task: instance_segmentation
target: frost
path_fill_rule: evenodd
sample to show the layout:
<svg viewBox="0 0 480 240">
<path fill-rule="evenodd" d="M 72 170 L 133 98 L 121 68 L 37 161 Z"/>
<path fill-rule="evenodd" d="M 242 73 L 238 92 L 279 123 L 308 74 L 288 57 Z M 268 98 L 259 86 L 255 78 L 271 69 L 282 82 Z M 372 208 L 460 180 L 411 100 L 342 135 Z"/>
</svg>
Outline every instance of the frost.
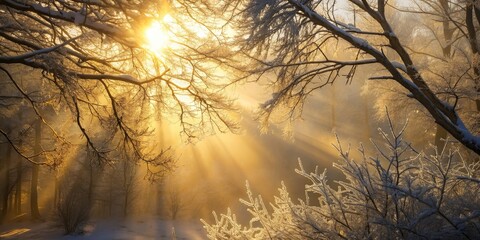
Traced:
<svg viewBox="0 0 480 240">
<path fill-rule="evenodd" d="M 275 92 L 274 94 L 273 92 L 271 98 L 262 104 L 261 105 L 260 107 L 264 109 L 268 109 L 271 108 L 278 102 L 281 95 L 279 92 Z"/>
<path fill-rule="evenodd" d="M 347 24 L 348 30 L 354 31 L 357 32 L 361 32 L 361 30 L 352 24 L 348 23 L 350 24 Z"/>
<path fill-rule="evenodd" d="M 386 35 L 391 38 L 396 38 L 397 37 L 395 33 L 391 31 L 389 32 L 387 32 Z"/>
<path fill-rule="evenodd" d="M 346 24 L 342 22 L 338 21 L 336 23 L 342 27 L 347 31 L 354 32 L 362 32 L 361 29 L 357 28 L 355 25 L 350 23 Z"/>
<path fill-rule="evenodd" d="M 118 77 L 127 81 L 134 82 L 139 82 L 139 80 L 138 79 L 133 77 L 133 76 L 125 74 L 121 75 L 118 75 Z"/>
<path fill-rule="evenodd" d="M 396 61 L 392 61 L 391 64 L 396 68 L 401 70 L 406 73 L 407 73 L 407 69 L 405 65 Z"/>
<path fill-rule="evenodd" d="M 82 14 L 78 12 L 74 14 L 74 23 L 75 25 L 79 25 L 83 23 L 84 22 L 86 18 L 85 15 Z"/>
<path fill-rule="evenodd" d="M 32 4 L 28 5 L 40 13 L 54 17 L 72 21 L 76 24 L 82 23 L 83 25 L 101 32 L 106 32 L 112 34 L 121 34 L 118 29 L 111 25 L 98 22 L 94 22 L 85 17 L 85 14 L 82 14 L 82 9 L 80 12 L 64 11 L 56 11 L 38 4 Z M 12 4 L 19 4 L 12 1 L 11 5 Z"/>
<path fill-rule="evenodd" d="M 417 68 L 413 65 L 406 65 L 406 70 L 412 70 L 416 72 L 418 72 Z M 414 76 L 417 77 L 419 76 Z"/>
<path fill-rule="evenodd" d="M 351 160 L 349 150 L 343 149 L 340 142 L 335 145 L 340 155 L 334 166 L 344 174 L 346 180 L 337 182 L 339 186 L 336 190 L 327 183 L 326 171 L 307 173 L 300 161 L 296 172 L 311 182 L 305 186 L 306 200 L 295 203 L 290 198 L 288 192 L 283 184 L 279 190 L 279 194 L 271 205 L 272 212 L 266 208 L 261 196 L 255 197 L 247 184 L 248 199 L 241 201 L 252 215 L 250 227 L 239 225 L 230 211 L 212 224 L 204 222 L 209 238 L 214 239 L 441 239 L 474 239 L 480 235 L 480 201 L 479 164 L 466 165 L 459 152 L 453 149 L 430 155 L 424 154 L 412 149 L 411 145 L 403 140 L 404 128 L 397 133 L 392 128 L 388 135 L 381 131 L 384 141 L 380 144 L 374 144 L 378 152 L 368 156 L 362 146 L 359 150 L 362 159 L 358 161 Z"/>
<path fill-rule="evenodd" d="M 475 136 L 469 131 L 468 130 L 463 122 L 460 118 L 457 118 L 457 124 L 456 122 L 457 128 L 463 135 L 463 140 L 466 142 L 470 142 L 477 146 L 480 146 L 480 136 Z"/>
</svg>

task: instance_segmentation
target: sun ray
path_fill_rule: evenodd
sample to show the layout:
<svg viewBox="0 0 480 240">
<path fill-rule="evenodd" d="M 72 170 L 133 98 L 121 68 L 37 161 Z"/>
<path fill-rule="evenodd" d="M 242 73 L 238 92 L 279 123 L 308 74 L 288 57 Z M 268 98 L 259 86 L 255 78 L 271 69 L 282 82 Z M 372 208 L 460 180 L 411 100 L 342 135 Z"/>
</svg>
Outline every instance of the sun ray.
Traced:
<svg viewBox="0 0 480 240">
<path fill-rule="evenodd" d="M 153 21 L 149 27 L 145 30 L 145 33 L 146 47 L 153 52 L 157 54 L 161 53 L 161 52 L 168 44 L 169 40 L 168 33 L 165 29 L 160 21 Z"/>
</svg>

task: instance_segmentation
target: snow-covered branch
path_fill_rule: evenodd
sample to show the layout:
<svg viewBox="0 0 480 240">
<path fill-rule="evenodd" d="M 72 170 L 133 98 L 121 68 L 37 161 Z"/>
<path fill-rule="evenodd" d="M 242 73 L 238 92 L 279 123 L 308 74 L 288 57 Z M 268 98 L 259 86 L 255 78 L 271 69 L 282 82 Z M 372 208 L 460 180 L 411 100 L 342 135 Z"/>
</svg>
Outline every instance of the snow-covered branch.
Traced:
<svg viewBox="0 0 480 240">
<path fill-rule="evenodd" d="M 407 96 L 417 101 L 436 122 L 462 144 L 480 155 L 480 144 L 474 127 L 461 124 L 463 115 L 459 114 L 456 100 L 452 105 L 443 99 L 431 85 L 437 78 L 423 72 L 413 53 L 409 51 L 402 36 L 397 34 L 392 26 L 392 20 L 384 15 L 387 8 L 395 12 L 399 10 L 381 0 L 375 4 L 368 1 L 348 1 L 356 9 L 352 14 L 361 14 L 363 20 L 353 24 L 343 22 L 344 18 L 337 13 L 336 1 L 306 1 L 291 0 L 269 4 L 259 0 L 246 3 L 245 10 L 240 12 L 239 26 L 243 31 L 239 36 L 240 42 L 244 43 L 242 50 L 259 64 L 263 66 L 250 70 L 250 74 L 260 77 L 268 72 L 276 75 L 277 79 L 274 84 L 277 97 L 264 105 L 264 118 L 269 119 L 274 110 L 286 105 L 290 110 L 287 117 L 299 117 L 303 103 L 309 93 L 317 89 L 332 83 L 338 78 L 346 78 L 347 84 L 355 77 L 357 68 L 363 65 L 374 64 L 382 67 L 369 79 L 383 79 L 394 80 Z M 340 48 L 344 48 L 349 53 L 339 54 Z M 416 25 L 414 18 L 406 24 Z"/>
<path fill-rule="evenodd" d="M 336 147 L 340 155 L 333 165 L 345 175 L 344 180 L 338 181 L 339 186 L 334 188 L 327 180 L 328 176 L 326 170 L 322 172 L 317 169 L 313 172 L 307 172 L 299 159 L 299 168 L 294 170 L 310 182 L 305 186 L 306 198 L 297 202 L 290 199 L 288 192 L 283 183 L 274 202 L 270 203 L 272 211 L 266 208 L 261 196 L 255 197 L 247 184 L 248 199 L 241 201 L 252 215 L 250 226 L 241 226 L 230 210 L 212 223 L 203 221 L 210 239 L 228 238 L 314 239 L 372 239 L 397 238 L 401 239 L 432 238 L 451 238 L 474 239 L 480 232 L 479 212 L 480 202 L 478 198 L 480 187 L 475 177 L 465 177 L 472 173 L 478 173 L 478 165 L 465 166 L 458 151 L 450 148 L 442 153 L 428 157 L 412 148 L 410 144 L 403 140 L 404 128 L 397 132 L 390 125 L 389 136 L 381 130 L 382 141 L 374 145 L 378 147 L 376 153 L 368 155 L 363 147 L 359 147 L 360 161 L 352 159 L 348 150 L 343 149 L 339 141 Z M 380 155 L 386 159 L 379 159 Z"/>
<path fill-rule="evenodd" d="M 15 63 L 22 63 L 26 61 L 27 59 L 40 55 L 48 53 L 55 51 L 60 48 L 79 38 L 80 37 L 75 37 L 65 42 L 51 47 L 39 49 L 34 51 L 15 56 L 0 56 L 0 63 L 4 63 L 8 64 Z"/>
<path fill-rule="evenodd" d="M 116 38 L 120 40 L 125 44 L 132 47 L 138 46 L 133 40 L 133 36 L 125 29 L 120 29 L 112 24 L 101 22 L 100 19 L 94 21 L 82 13 L 80 8 L 78 11 L 64 11 L 60 10 L 58 11 L 47 6 L 43 6 L 42 4 L 38 3 L 31 3 L 22 1 L 10 0 L 5 0 L 2 4 L 17 10 L 22 11 L 33 12 L 39 15 L 49 18 L 53 18 L 58 19 L 72 23 L 76 25 L 80 25 L 88 28 L 97 32 L 105 34 Z"/>
</svg>

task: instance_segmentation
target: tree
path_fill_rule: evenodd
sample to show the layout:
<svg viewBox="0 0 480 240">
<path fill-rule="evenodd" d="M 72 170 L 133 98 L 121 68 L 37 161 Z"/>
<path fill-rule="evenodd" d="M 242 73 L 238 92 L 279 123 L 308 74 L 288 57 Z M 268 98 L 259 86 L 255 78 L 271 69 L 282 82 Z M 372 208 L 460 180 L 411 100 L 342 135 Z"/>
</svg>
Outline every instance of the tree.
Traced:
<svg viewBox="0 0 480 240">
<path fill-rule="evenodd" d="M 10 167 L 12 156 L 12 151 L 10 145 L 6 146 L 6 144 L 2 144 L 2 149 L 5 147 L 6 151 L 1 151 L 4 152 L 3 157 L 1 161 L 1 166 L 2 171 L 0 172 L 1 174 L 2 179 L 1 200 L 1 208 L 2 210 L 0 216 L 0 223 L 4 222 L 4 221 L 9 213 L 10 209 L 8 204 L 10 195 L 11 195 L 12 189 L 10 182 L 10 174 Z"/>
<path fill-rule="evenodd" d="M 161 118 L 177 119 L 188 139 L 199 137 L 203 133 L 219 130 L 234 129 L 234 125 L 227 113 L 231 108 L 230 101 L 220 94 L 222 84 L 220 76 L 212 74 L 222 63 L 219 59 L 226 51 L 205 57 L 204 52 L 211 52 L 219 44 L 206 29 L 201 37 L 191 38 L 199 34 L 191 28 L 203 28 L 186 11 L 182 1 L 170 4 L 166 1 L 25 1 L 7 0 L 0 3 L 2 29 L 0 33 L 0 70 L 6 75 L 5 82 L 15 90 L 1 98 L 6 104 L 0 106 L 6 110 L 18 109 L 23 102 L 44 126 L 46 137 L 59 144 L 70 143 L 69 138 L 54 125 L 56 118 L 49 118 L 48 111 L 53 111 L 60 120 L 74 122 L 75 128 L 68 132 L 82 135 L 86 148 L 94 152 L 99 161 L 104 162 L 114 158 L 111 154 L 116 148 L 131 153 L 133 161 L 142 161 L 148 164 L 153 173 L 171 164 L 171 158 L 164 155 L 168 146 L 163 146 L 163 150 L 149 143 L 145 137 L 153 135 L 152 121 Z M 143 33 L 154 23 L 162 24 L 164 35 L 172 39 L 160 50 L 150 47 Z M 33 152 L 17 146 L 5 127 L 0 126 L 0 131 L 5 139 L 26 159 L 36 164 L 49 164 L 48 159 L 43 162 L 35 161 Z M 28 80 L 22 82 L 20 74 L 13 73 L 15 68 L 36 69 Z M 43 148 L 43 153 L 55 150 L 55 144 Z M 96 137 L 98 131 L 103 131 L 107 137 Z M 181 39 L 190 39 L 187 43 Z M 199 3 L 189 7 L 203 4 Z"/>
<path fill-rule="evenodd" d="M 30 191 L 30 209 L 31 215 L 33 219 L 39 219 L 40 215 L 38 203 L 38 187 L 39 169 L 39 165 L 37 164 L 33 164 L 32 167 Z M 41 124 L 40 120 L 37 120 L 34 127 L 35 131 L 34 148 L 34 153 L 37 157 L 38 158 L 40 157 L 41 147 L 41 140 L 42 136 L 41 132 L 42 132 Z M 37 161 L 35 162 L 39 162 L 41 161 Z"/>
<path fill-rule="evenodd" d="M 137 195 L 138 182 L 137 175 L 137 166 L 133 165 L 131 161 L 128 161 L 128 156 L 119 164 L 124 166 L 121 166 L 119 170 L 122 174 L 121 179 L 121 186 L 123 201 L 123 216 L 125 217 L 129 214 L 129 210 L 134 206 L 135 199 Z"/>
<path fill-rule="evenodd" d="M 399 7 L 393 15 L 395 19 L 393 24 L 402 42 L 411 53 L 412 57 L 417 64 L 422 66 L 421 71 L 429 82 L 430 87 L 441 100 L 456 106 L 459 113 L 474 133 L 478 133 L 478 115 L 476 89 L 475 65 L 472 61 L 475 57 L 473 51 L 464 51 L 472 46 L 468 32 L 475 31 L 475 25 L 469 31 L 466 23 L 467 8 L 465 2 L 442 0 L 422 0 L 410 5 Z M 434 134 L 438 152 L 442 150 L 448 133 L 438 124 Z M 405 18 L 419 22 L 414 27 L 401 24 Z M 385 103 L 392 107 L 392 103 L 384 102 L 380 104 L 383 110 Z M 400 98 L 389 97 L 398 101 L 406 101 Z"/>
<path fill-rule="evenodd" d="M 305 98 L 312 92 L 343 77 L 349 82 L 354 78 L 357 68 L 368 66 L 378 68 L 370 79 L 380 81 L 392 80 L 404 90 L 405 95 L 416 100 L 440 126 L 447 130 L 458 142 L 480 155 L 480 141 L 472 125 L 467 123 L 456 101 L 449 103 L 441 100 L 439 93 L 432 90 L 431 85 L 437 76 L 425 72 L 413 58 L 414 52 L 402 44 L 402 40 L 391 23 L 388 13 L 398 11 L 396 7 L 382 0 L 377 2 L 350 0 L 348 4 L 355 6 L 355 12 L 364 19 L 362 24 L 349 24 L 345 13 L 337 5 L 338 1 L 300 1 L 296 0 L 280 1 L 265 1 L 261 0 L 245 1 L 234 1 L 229 1 L 225 7 L 237 13 L 238 19 L 234 23 L 239 30 L 238 40 L 242 53 L 247 55 L 256 64 L 247 69 L 248 75 L 253 75 L 259 78 L 269 73 L 275 74 L 276 78 L 272 83 L 274 90 L 272 98 L 263 105 L 263 117 L 268 120 L 277 110 L 287 110 L 290 118 L 299 117 Z M 470 52 L 463 52 L 464 62 L 470 63 L 469 76 L 476 83 L 475 77 L 476 60 L 474 47 Z M 461 3 L 460 8 L 465 9 L 468 16 L 462 24 L 471 26 L 469 17 L 474 7 L 471 2 Z M 474 39 L 475 34 L 466 34 L 459 36 L 469 42 Z M 472 98 L 475 102 L 479 95 L 474 87 L 468 94 L 476 96 Z M 415 26 L 415 22 L 409 22 L 409 26 Z M 339 49 L 347 53 L 340 55 Z"/>
<path fill-rule="evenodd" d="M 452 44 L 454 32 L 454 28 L 451 27 L 450 16 L 452 12 L 452 4 L 450 4 L 448 0 L 439 0 L 436 5 L 434 1 L 431 6 L 439 6 L 439 8 L 433 7 L 429 13 L 433 12 L 440 16 L 442 20 L 442 32 L 443 37 L 439 42 L 442 49 L 443 57 L 447 59 L 452 56 Z M 442 151 L 445 145 L 444 141 L 447 137 L 447 132 L 441 126 L 437 125 L 435 136 L 435 146 L 437 146 L 438 150 Z"/>
</svg>

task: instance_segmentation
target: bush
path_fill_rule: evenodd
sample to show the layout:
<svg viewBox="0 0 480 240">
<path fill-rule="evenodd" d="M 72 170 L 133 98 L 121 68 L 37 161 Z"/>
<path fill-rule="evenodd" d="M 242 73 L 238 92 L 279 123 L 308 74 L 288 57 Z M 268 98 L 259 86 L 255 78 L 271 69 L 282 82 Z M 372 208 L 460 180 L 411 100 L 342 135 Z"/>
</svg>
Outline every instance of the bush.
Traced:
<svg viewBox="0 0 480 240">
<path fill-rule="evenodd" d="M 209 238 L 214 239 L 388 239 L 433 239 L 446 238 L 473 239 L 480 237 L 480 195 L 479 162 L 468 163 L 462 157 L 459 151 L 451 146 L 449 150 L 431 155 L 415 151 L 402 137 L 405 127 L 397 133 L 393 129 L 388 133 L 381 131 L 384 145 L 373 143 L 377 150 L 375 155 L 368 157 L 362 146 L 358 149 L 362 157 L 361 161 L 354 161 L 350 156 L 350 149 L 343 149 L 338 139 L 335 145 L 341 157 L 334 163 L 334 167 L 342 171 L 346 179 L 338 182 L 338 189 L 333 189 L 327 181 L 326 171 L 307 173 L 300 162 L 296 172 L 309 180 L 311 184 L 305 185 L 306 199 L 293 203 L 284 185 L 279 189 L 280 194 L 271 205 L 272 210 L 266 207 L 261 197 L 254 197 L 247 184 L 248 199 L 242 201 L 252 215 L 249 226 L 243 226 L 237 222 L 234 214 L 229 211 L 219 217 L 214 213 L 215 223 L 209 224 L 202 220 Z"/>
<path fill-rule="evenodd" d="M 69 234 L 80 233 L 84 225 L 89 219 L 90 208 L 90 204 L 88 198 L 81 187 L 73 185 L 65 195 L 60 201 L 57 207 L 57 211 L 59 219 L 65 231 L 65 234 Z"/>
</svg>

